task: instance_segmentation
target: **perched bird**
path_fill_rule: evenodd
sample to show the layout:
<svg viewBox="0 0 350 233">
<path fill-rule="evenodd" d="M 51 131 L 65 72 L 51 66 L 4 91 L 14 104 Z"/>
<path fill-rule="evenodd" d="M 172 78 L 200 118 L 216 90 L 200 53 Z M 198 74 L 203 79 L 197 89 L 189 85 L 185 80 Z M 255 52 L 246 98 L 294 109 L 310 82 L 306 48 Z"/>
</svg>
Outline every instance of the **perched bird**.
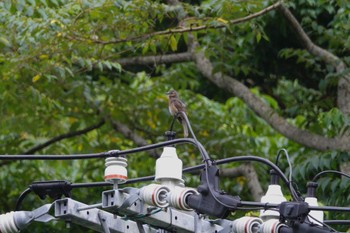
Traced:
<svg viewBox="0 0 350 233">
<path fill-rule="evenodd" d="M 169 111 L 171 115 L 175 118 L 182 124 L 184 133 L 184 137 L 188 137 L 188 128 L 186 123 L 184 119 L 183 120 L 183 115 L 180 113 L 182 112 L 186 113 L 186 106 L 179 98 L 178 93 L 174 90 L 172 90 L 166 93 L 168 97 L 169 101 Z"/>
</svg>

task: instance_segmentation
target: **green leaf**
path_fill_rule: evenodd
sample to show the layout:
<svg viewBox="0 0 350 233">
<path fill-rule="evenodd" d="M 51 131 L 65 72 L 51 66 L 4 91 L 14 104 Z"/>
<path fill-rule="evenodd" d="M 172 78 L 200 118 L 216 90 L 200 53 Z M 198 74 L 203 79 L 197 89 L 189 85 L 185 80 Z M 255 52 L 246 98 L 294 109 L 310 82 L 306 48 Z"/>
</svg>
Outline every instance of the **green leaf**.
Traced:
<svg viewBox="0 0 350 233">
<path fill-rule="evenodd" d="M 174 35 L 171 35 L 169 40 L 169 44 L 171 48 L 172 51 L 176 51 L 177 49 L 177 41 Z"/>
<path fill-rule="evenodd" d="M 8 39 L 2 36 L 0 38 L 0 42 L 6 46 L 10 47 L 11 45 L 11 44 L 8 40 Z"/>
<path fill-rule="evenodd" d="M 256 35 L 256 39 L 258 43 L 261 41 L 262 36 L 260 32 L 259 31 Z"/>
</svg>

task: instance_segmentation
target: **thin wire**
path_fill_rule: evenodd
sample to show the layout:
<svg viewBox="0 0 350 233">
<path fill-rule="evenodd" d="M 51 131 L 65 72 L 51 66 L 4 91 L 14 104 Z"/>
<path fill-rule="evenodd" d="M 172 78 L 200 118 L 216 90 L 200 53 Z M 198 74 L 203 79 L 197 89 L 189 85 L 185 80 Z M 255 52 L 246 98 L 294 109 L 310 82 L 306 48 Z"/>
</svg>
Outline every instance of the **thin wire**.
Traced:
<svg viewBox="0 0 350 233">
<path fill-rule="evenodd" d="M 276 162 L 277 167 L 278 165 L 279 159 L 281 154 L 282 154 L 283 151 L 288 163 L 289 169 L 289 181 L 288 179 L 289 185 L 289 189 L 294 192 L 298 197 L 298 195 L 293 186 L 292 176 L 293 174 L 293 169 L 288 152 L 286 149 L 283 148 L 279 150 L 277 155 Z"/>
<path fill-rule="evenodd" d="M 22 192 L 17 200 L 15 208 L 15 211 L 19 211 L 22 203 L 25 198 L 32 190 L 29 188 L 26 189 L 26 190 Z"/>
<path fill-rule="evenodd" d="M 346 174 L 346 173 L 334 170 L 326 170 L 321 172 L 320 172 L 314 176 L 315 177 L 311 180 L 314 182 L 316 182 L 320 177 L 321 176 L 325 174 L 333 173 L 334 174 L 338 174 L 346 177 L 350 179 L 350 175 Z"/>
<path fill-rule="evenodd" d="M 320 224 L 321 224 L 329 230 L 331 231 L 338 232 L 336 230 L 324 223 L 325 222 L 320 221 L 314 217 L 309 214 L 308 213 L 308 218 L 310 218 L 319 223 Z M 309 221 L 311 222 L 310 219 Z"/>
</svg>

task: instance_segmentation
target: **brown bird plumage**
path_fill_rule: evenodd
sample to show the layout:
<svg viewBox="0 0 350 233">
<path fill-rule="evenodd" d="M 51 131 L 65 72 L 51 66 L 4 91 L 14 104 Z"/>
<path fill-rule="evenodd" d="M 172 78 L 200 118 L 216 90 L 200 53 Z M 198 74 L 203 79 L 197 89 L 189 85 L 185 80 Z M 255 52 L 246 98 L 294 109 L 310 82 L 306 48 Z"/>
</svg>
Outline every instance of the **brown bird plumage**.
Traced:
<svg viewBox="0 0 350 233">
<path fill-rule="evenodd" d="M 179 98 L 178 93 L 174 90 L 172 90 L 168 92 L 167 93 L 169 101 L 169 111 L 172 116 L 176 117 L 181 124 L 182 124 L 184 133 L 184 137 L 188 137 L 188 130 L 187 125 L 180 112 L 182 112 L 186 113 L 186 106 Z"/>
</svg>

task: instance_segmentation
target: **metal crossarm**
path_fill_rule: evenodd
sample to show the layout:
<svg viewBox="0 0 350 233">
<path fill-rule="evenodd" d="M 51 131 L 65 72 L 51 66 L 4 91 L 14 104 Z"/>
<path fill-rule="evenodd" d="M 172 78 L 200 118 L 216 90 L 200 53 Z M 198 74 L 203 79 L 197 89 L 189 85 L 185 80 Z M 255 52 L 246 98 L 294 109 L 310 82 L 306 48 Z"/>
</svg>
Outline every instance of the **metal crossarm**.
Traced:
<svg viewBox="0 0 350 233">
<path fill-rule="evenodd" d="M 74 223 L 94 230 L 98 232 L 108 233 L 108 229 L 110 233 L 128 233 L 126 232 L 135 233 L 139 232 L 141 233 L 145 232 L 150 233 L 159 233 L 164 231 L 154 228 L 144 224 L 143 225 L 133 221 L 129 220 L 125 220 L 118 216 L 102 210 L 96 208 L 86 209 L 83 207 L 88 207 L 88 205 L 82 203 L 69 198 L 61 199 L 55 202 L 55 217 L 62 219 L 69 220 Z M 81 208 L 85 209 L 79 211 Z"/>
<path fill-rule="evenodd" d="M 232 222 L 227 220 L 221 221 L 219 225 L 212 221 L 201 218 L 193 211 L 181 211 L 170 207 L 159 209 L 160 210 L 151 212 L 150 209 L 155 209 L 152 206 L 145 204 L 139 199 L 132 203 L 125 205 L 125 201 L 132 199 L 134 199 L 130 194 L 116 190 L 104 191 L 102 197 L 102 208 L 117 214 L 122 215 L 129 216 L 129 218 L 137 217 L 137 221 L 141 221 L 152 226 L 156 226 L 165 229 L 181 233 L 200 232 L 225 232 L 225 229 L 231 228 Z"/>
</svg>

